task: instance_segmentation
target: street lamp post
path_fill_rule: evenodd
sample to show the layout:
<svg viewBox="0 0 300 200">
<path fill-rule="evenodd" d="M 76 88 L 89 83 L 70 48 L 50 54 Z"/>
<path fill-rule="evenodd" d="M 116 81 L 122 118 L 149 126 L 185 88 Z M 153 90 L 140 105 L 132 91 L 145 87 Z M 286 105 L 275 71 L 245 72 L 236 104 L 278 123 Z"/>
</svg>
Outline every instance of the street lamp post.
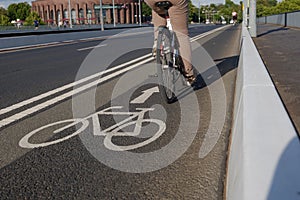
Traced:
<svg viewBox="0 0 300 200">
<path fill-rule="evenodd" d="M 199 5 L 198 14 L 199 16 L 198 15 L 199 21 L 199 25 L 200 23 L 200 0 L 199 1 Z"/>
<path fill-rule="evenodd" d="M 114 24 L 113 22 L 115 28 L 116 25 L 115 20 L 115 4 L 114 0 L 112 0 L 113 6 L 113 18 Z"/>
<path fill-rule="evenodd" d="M 100 0 L 100 8 L 99 15 L 100 17 L 101 31 L 104 31 L 104 26 L 103 23 L 104 25 L 103 18 L 103 13 L 102 4 L 102 0 Z"/>
<path fill-rule="evenodd" d="M 72 25 L 71 11 L 71 4 L 70 0 L 68 2 L 69 6 L 68 4 L 69 10 L 69 20 L 70 28 L 74 27 Z"/>
<path fill-rule="evenodd" d="M 139 0 L 139 24 L 141 27 L 141 20 L 142 22 L 141 17 L 141 0 Z"/>
</svg>

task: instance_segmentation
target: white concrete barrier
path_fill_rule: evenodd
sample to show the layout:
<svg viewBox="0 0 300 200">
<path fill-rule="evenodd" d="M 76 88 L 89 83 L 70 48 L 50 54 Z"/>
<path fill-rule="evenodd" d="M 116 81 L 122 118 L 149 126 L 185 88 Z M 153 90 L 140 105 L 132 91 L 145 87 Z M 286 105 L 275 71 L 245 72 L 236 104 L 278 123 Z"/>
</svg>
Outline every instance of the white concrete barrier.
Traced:
<svg viewBox="0 0 300 200">
<path fill-rule="evenodd" d="M 237 77 L 236 88 L 233 125 L 227 173 L 226 188 L 226 193 L 225 195 L 227 200 L 296 200 L 300 200 L 300 143 L 296 132 L 269 75 L 253 42 L 249 34 L 247 29 L 243 26 L 242 37 L 242 45 Z"/>
</svg>

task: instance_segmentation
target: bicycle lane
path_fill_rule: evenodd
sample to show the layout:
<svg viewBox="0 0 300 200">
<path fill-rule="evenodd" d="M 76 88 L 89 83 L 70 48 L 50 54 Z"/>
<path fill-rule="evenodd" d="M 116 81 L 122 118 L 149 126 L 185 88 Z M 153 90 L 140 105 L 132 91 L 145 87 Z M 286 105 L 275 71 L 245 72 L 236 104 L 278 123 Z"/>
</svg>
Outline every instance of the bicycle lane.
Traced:
<svg viewBox="0 0 300 200">
<path fill-rule="evenodd" d="M 102 150 L 110 156 L 104 156 L 105 161 L 99 162 L 91 150 L 88 152 L 84 138 L 74 137 L 64 142 L 49 146 L 32 150 L 31 149 L 15 148 L 11 154 L 7 154 L 20 138 L 31 131 L 48 124 L 58 121 L 72 118 L 74 110 L 71 100 L 66 101 L 3 130 L 0 137 L 7 135 L 6 139 L 1 139 L 1 178 L 1 197 L 44 197 L 85 198 L 89 197 L 100 198 L 120 197 L 125 198 L 187 198 L 220 199 L 222 195 L 223 179 L 226 156 L 226 142 L 230 126 L 230 101 L 233 91 L 235 73 L 232 69 L 237 52 L 221 53 L 221 48 L 214 48 L 212 44 L 216 44 L 222 37 L 217 37 L 203 46 L 209 49 L 219 49 L 214 53 L 224 82 L 228 107 L 226 111 L 226 122 L 217 144 L 209 154 L 203 158 L 199 159 L 199 150 L 205 139 L 212 115 L 210 95 L 217 80 L 214 80 L 213 73 L 207 70 L 202 71 L 203 79 L 207 79 L 207 86 L 200 88 L 195 92 L 200 111 L 200 124 L 192 143 L 187 146 L 187 150 L 169 165 L 156 171 L 145 173 L 128 173 L 123 171 L 134 169 L 137 163 L 131 163 L 129 169 L 126 165 L 126 160 L 122 159 L 117 164 L 118 169 L 112 168 L 111 157 L 116 155 L 104 149 Z M 181 108 L 180 102 L 171 105 L 167 105 L 163 103 L 152 82 L 156 82 L 155 71 L 150 70 L 144 75 L 149 83 L 140 85 L 125 92 L 119 92 L 114 89 L 118 84 L 122 84 L 124 80 L 128 83 L 131 76 L 136 76 L 137 72 L 126 74 L 129 80 L 123 77 L 106 82 L 96 89 L 96 110 L 99 112 L 112 106 L 124 106 L 123 113 L 128 109 L 132 112 L 142 108 L 149 108 L 154 109 L 147 113 L 145 118 L 158 119 L 166 125 L 167 131 L 151 144 L 131 151 L 136 154 L 146 153 L 158 151 L 169 144 L 177 134 L 182 116 L 178 111 L 183 110 L 189 114 L 187 121 L 191 121 L 198 116 L 193 114 L 194 107 Z M 152 136 L 151 130 L 156 130 L 162 126 L 160 122 L 152 125 L 148 120 L 148 128 L 138 138 L 115 137 L 114 144 L 125 146 L 139 141 Z M 52 141 L 70 134 L 71 129 L 54 136 L 48 132 L 36 135 L 29 141 L 34 142 L 45 141 L 45 137 L 51 138 Z M 125 117 L 116 118 L 116 116 L 99 116 L 100 122 L 107 129 L 117 122 L 121 122 Z M 83 95 L 79 95 L 80 101 L 87 103 L 83 110 L 79 109 L 75 111 L 83 115 L 93 110 L 89 105 L 90 99 Z M 155 167 L 161 163 L 153 160 L 145 161 L 144 166 L 139 166 L 138 170 L 149 169 L 149 164 Z M 229 29 L 223 33 L 234 37 L 233 30 Z M 10 158 L 15 154 L 25 155 L 16 160 Z M 8 140 L 13 134 L 17 134 L 15 142 Z M 180 138 L 181 145 L 185 146 L 184 136 Z M 187 134 L 188 131 L 184 130 L 178 134 Z M 132 131 L 132 126 L 122 128 L 128 128 L 128 132 Z M 194 95 L 188 94 L 183 101 Z M 117 97 L 110 101 L 112 94 Z M 11 163 L 5 167 L 9 158 Z M 85 130 L 94 130 L 90 127 Z M 88 143 L 94 142 L 87 139 Z M 117 154 L 116 158 L 123 154 Z M 154 157 L 157 161 L 160 157 Z M 223 46 L 229 45 L 226 42 Z"/>
</svg>

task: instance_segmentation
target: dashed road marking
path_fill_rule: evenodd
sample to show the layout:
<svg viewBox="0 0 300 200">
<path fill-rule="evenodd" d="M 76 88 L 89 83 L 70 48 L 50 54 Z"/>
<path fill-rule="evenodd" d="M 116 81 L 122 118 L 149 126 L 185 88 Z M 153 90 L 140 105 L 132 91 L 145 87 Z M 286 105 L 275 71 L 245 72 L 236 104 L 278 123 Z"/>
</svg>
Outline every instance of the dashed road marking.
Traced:
<svg viewBox="0 0 300 200">
<path fill-rule="evenodd" d="M 102 44 L 104 45 L 100 45 L 88 47 L 79 49 L 76 50 L 78 51 L 82 51 L 92 49 L 99 48 L 107 46 L 107 44 Z"/>
</svg>

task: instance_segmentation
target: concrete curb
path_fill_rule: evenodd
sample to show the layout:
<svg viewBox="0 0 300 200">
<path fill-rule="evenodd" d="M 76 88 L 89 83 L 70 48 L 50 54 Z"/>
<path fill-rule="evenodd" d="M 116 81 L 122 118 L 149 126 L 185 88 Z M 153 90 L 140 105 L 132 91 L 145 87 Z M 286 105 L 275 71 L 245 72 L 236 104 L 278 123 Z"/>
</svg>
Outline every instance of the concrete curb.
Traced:
<svg viewBox="0 0 300 200">
<path fill-rule="evenodd" d="M 233 123 L 231 143 L 229 154 L 228 167 L 226 185 L 226 197 L 230 200 L 254 200 L 273 199 L 300 199 L 300 145 L 298 136 L 272 81 L 248 32 L 247 28 L 243 26 L 242 35 L 242 45 L 237 76 Z"/>
</svg>

